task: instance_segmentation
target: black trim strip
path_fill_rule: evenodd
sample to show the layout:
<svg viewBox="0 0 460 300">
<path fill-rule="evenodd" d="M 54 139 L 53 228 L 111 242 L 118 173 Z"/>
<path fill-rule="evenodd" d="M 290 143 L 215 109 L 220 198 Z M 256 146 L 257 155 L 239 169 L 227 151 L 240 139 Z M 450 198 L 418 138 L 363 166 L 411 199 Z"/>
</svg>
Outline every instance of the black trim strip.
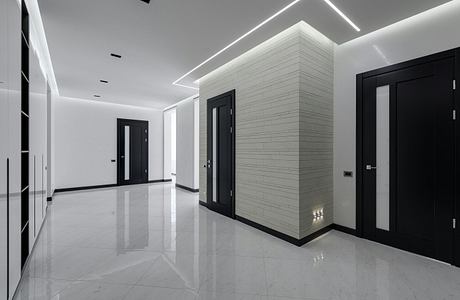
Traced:
<svg viewBox="0 0 460 300">
<path fill-rule="evenodd" d="M 176 183 L 176 187 L 189 191 L 194 193 L 198 193 L 199 191 L 199 189 L 195 189 L 185 186 L 181 185 Z"/>
<path fill-rule="evenodd" d="M 316 232 L 305 237 L 301 239 L 297 239 L 295 238 L 280 232 L 267 227 L 247 219 L 236 215 L 236 220 L 237 220 L 245 224 L 265 232 L 292 244 L 300 247 L 309 242 L 322 235 L 326 233 L 332 229 L 332 225 L 329 225 L 321 229 Z"/>
<path fill-rule="evenodd" d="M 149 183 L 155 183 L 168 182 L 172 182 L 172 179 L 161 179 L 157 180 L 151 180 L 147 182 Z"/>
<path fill-rule="evenodd" d="M 109 188 L 117 187 L 120 185 L 114 184 L 107 184 L 105 185 L 86 186 L 78 187 L 55 189 L 54 194 L 59 193 L 88 190 L 96 189 Z M 132 184 L 126 185 L 121 185 L 124 186 L 135 185 L 151 183 L 170 182 L 173 180 L 171 179 L 162 179 L 158 180 L 152 180 L 145 183 Z M 48 197 L 48 201 L 52 201 L 52 197 Z"/>
<path fill-rule="evenodd" d="M 9 284 L 10 286 L 9 279 L 9 272 L 10 268 L 9 264 L 10 250 L 10 228 L 9 224 L 10 206 L 9 199 L 10 201 L 9 192 L 10 192 L 9 185 L 9 157 L 7 160 L 7 164 L 6 168 L 7 172 L 7 209 L 6 214 L 7 212 L 7 219 L 6 217 L 7 222 L 6 226 L 7 236 L 7 252 L 6 250 L 7 263 L 6 261 L 7 266 L 6 270 L 7 274 L 7 280 L 6 282 L 7 286 L 6 291 L 7 295 L 7 299 L 9 299 Z"/>
<path fill-rule="evenodd" d="M 34 238 L 35 238 L 37 233 L 36 232 L 36 157 L 34 154 L 33 161 L 33 217 L 34 221 L 33 228 Z"/>
<path fill-rule="evenodd" d="M 337 224 L 332 224 L 332 229 L 335 230 L 348 234 L 355 236 L 357 236 L 357 234 L 356 230 L 351 228 L 347 227 Z"/>
<path fill-rule="evenodd" d="M 107 184 L 105 185 L 86 186 L 78 187 L 68 188 L 56 189 L 54 194 L 66 192 L 78 191 L 94 189 L 109 188 L 116 187 L 119 185 L 115 184 Z"/>
<path fill-rule="evenodd" d="M 363 237 L 363 213 L 362 192 L 363 172 L 362 170 L 363 162 L 363 108 L 363 74 L 358 74 L 356 77 L 356 144 L 356 170 L 355 168 L 356 176 L 356 201 L 356 232 L 358 236 Z"/>
<path fill-rule="evenodd" d="M 455 123 L 455 164 L 456 172 L 454 177 L 455 183 L 454 217 L 456 220 L 460 220 L 460 204 L 459 200 L 460 192 L 460 181 L 459 183 L 460 175 L 460 124 L 457 120 Z M 454 106 L 457 112 L 459 111 L 460 95 L 459 88 L 460 90 L 460 48 L 457 48 L 455 54 L 455 74 L 454 80 L 456 80 L 456 90 L 454 90 Z M 454 231 L 454 264 L 460 268 L 460 230 L 456 229 Z"/>
</svg>

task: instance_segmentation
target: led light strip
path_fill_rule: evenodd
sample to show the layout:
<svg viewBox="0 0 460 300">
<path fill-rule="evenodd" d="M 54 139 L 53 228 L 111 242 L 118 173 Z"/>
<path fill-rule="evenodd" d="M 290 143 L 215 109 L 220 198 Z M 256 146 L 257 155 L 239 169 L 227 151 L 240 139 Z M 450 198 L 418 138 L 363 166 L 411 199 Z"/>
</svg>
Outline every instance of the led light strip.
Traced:
<svg viewBox="0 0 460 300">
<path fill-rule="evenodd" d="M 286 11 L 293 6 L 303 0 L 295 0 L 267 19 L 231 43 L 210 57 L 188 72 L 182 76 L 172 83 L 173 85 L 196 90 L 200 90 L 198 88 L 181 84 L 179 84 L 180 81 L 216 57 L 236 44 L 275 18 Z M 341 11 L 329 0 L 323 0 L 332 8 L 357 31 L 359 32 L 360 28 L 357 26 Z"/>
<path fill-rule="evenodd" d="M 189 75 L 193 72 L 207 63 L 237 43 L 257 30 L 290 8 L 301 1 L 302 0 L 295 0 L 279 11 L 246 33 L 213 55 L 191 70 L 182 76 L 172 83 L 173 85 L 191 88 L 198 90 L 196 87 L 185 86 L 177 83 Z"/>
<path fill-rule="evenodd" d="M 53 94 L 55 95 L 59 95 L 59 91 L 49 50 L 43 23 L 39 7 L 37 0 L 25 0 L 27 7 L 29 11 L 31 31 L 34 27 L 36 35 L 31 35 L 31 41 L 33 40 L 35 46 L 39 49 L 36 49 L 38 54 L 39 58 L 40 65 L 47 76 L 47 81 Z"/>
<path fill-rule="evenodd" d="M 359 32 L 362 30 L 353 22 L 340 10 L 329 0 L 324 0 L 330 7 L 346 21 L 358 32 Z"/>
</svg>

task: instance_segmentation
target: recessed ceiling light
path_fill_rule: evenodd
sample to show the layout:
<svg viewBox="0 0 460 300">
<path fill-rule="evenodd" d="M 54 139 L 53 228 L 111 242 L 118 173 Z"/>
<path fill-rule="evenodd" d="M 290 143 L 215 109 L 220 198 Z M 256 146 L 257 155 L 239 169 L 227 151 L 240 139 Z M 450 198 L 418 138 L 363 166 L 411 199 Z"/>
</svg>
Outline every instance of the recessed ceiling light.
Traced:
<svg viewBox="0 0 460 300">
<path fill-rule="evenodd" d="M 95 98 L 100 98 L 102 96 L 98 95 L 94 95 Z"/>
<path fill-rule="evenodd" d="M 100 80 L 101 84 L 102 83 L 108 84 L 108 81 L 106 80 Z"/>
<path fill-rule="evenodd" d="M 338 14 L 346 21 L 358 32 L 362 31 L 361 30 L 358 26 L 353 23 L 355 22 L 353 22 L 339 9 L 329 0 L 322 0 L 325 2 Z"/>
<path fill-rule="evenodd" d="M 111 53 L 110 55 L 113 57 L 117 58 L 121 58 L 122 56 L 118 54 Z"/>
<path fill-rule="evenodd" d="M 193 89 L 198 90 L 198 88 L 185 85 L 181 84 L 179 84 L 180 81 L 189 75 L 193 72 L 207 63 L 231 47 L 263 26 L 296 4 L 302 0 L 295 0 L 289 4 L 273 15 L 265 20 L 261 23 L 225 47 L 221 50 L 216 53 L 182 76 L 172 83 L 174 85 Z"/>
</svg>

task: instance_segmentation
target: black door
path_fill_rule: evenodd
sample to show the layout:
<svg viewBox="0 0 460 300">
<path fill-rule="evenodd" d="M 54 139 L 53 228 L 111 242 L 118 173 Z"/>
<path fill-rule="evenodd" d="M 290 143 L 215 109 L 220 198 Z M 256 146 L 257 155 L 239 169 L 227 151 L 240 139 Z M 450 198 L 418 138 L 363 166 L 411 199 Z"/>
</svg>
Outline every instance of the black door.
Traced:
<svg viewBox="0 0 460 300">
<path fill-rule="evenodd" d="M 454 90 L 452 86 L 454 75 L 454 58 L 444 58 L 397 69 L 364 78 L 362 82 L 362 150 L 361 170 L 362 178 L 362 236 L 370 239 L 447 262 L 453 262 L 453 232 L 455 176 Z"/>
<path fill-rule="evenodd" d="M 235 92 L 232 91 L 208 100 L 207 105 L 207 201 L 208 208 L 227 216 L 234 218 L 234 144 L 234 106 Z"/>
<path fill-rule="evenodd" d="M 118 169 L 117 181 L 118 185 L 123 185 L 144 183 L 148 183 L 148 122 L 144 121 L 121 119 L 117 119 L 118 141 L 117 150 L 118 156 L 117 171 Z"/>
</svg>

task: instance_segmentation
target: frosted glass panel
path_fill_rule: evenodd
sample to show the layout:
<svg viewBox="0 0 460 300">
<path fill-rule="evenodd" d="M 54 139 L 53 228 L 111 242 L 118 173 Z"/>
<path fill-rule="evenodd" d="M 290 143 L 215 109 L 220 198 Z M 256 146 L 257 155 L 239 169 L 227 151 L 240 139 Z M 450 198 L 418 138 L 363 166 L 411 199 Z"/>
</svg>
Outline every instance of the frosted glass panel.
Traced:
<svg viewBox="0 0 460 300">
<path fill-rule="evenodd" d="M 213 148 L 212 163 L 213 183 L 213 188 L 212 186 L 213 192 L 213 202 L 217 202 L 217 167 L 218 169 L 217 160 L 217 108 L 213 108 L 213 128 L 212 126 L 213 134 Z"/>
<path fill-rule="evenodd" d="M 130 132 L 130 128 L 129 126 L 125 126 L 125 136 L 124 147 L 125 151 L 124 170 L 124 179 L 129 181 L 130 177 Z"/>
<path fill-rule="evenodd" d="M 389 174 L 390 170 L 390 87 L 388 86 L 377 87 L 376 96 L 376 178 L 376 228 L 389 231 L 389 196 L 390 178 Z"/>
</svg>

